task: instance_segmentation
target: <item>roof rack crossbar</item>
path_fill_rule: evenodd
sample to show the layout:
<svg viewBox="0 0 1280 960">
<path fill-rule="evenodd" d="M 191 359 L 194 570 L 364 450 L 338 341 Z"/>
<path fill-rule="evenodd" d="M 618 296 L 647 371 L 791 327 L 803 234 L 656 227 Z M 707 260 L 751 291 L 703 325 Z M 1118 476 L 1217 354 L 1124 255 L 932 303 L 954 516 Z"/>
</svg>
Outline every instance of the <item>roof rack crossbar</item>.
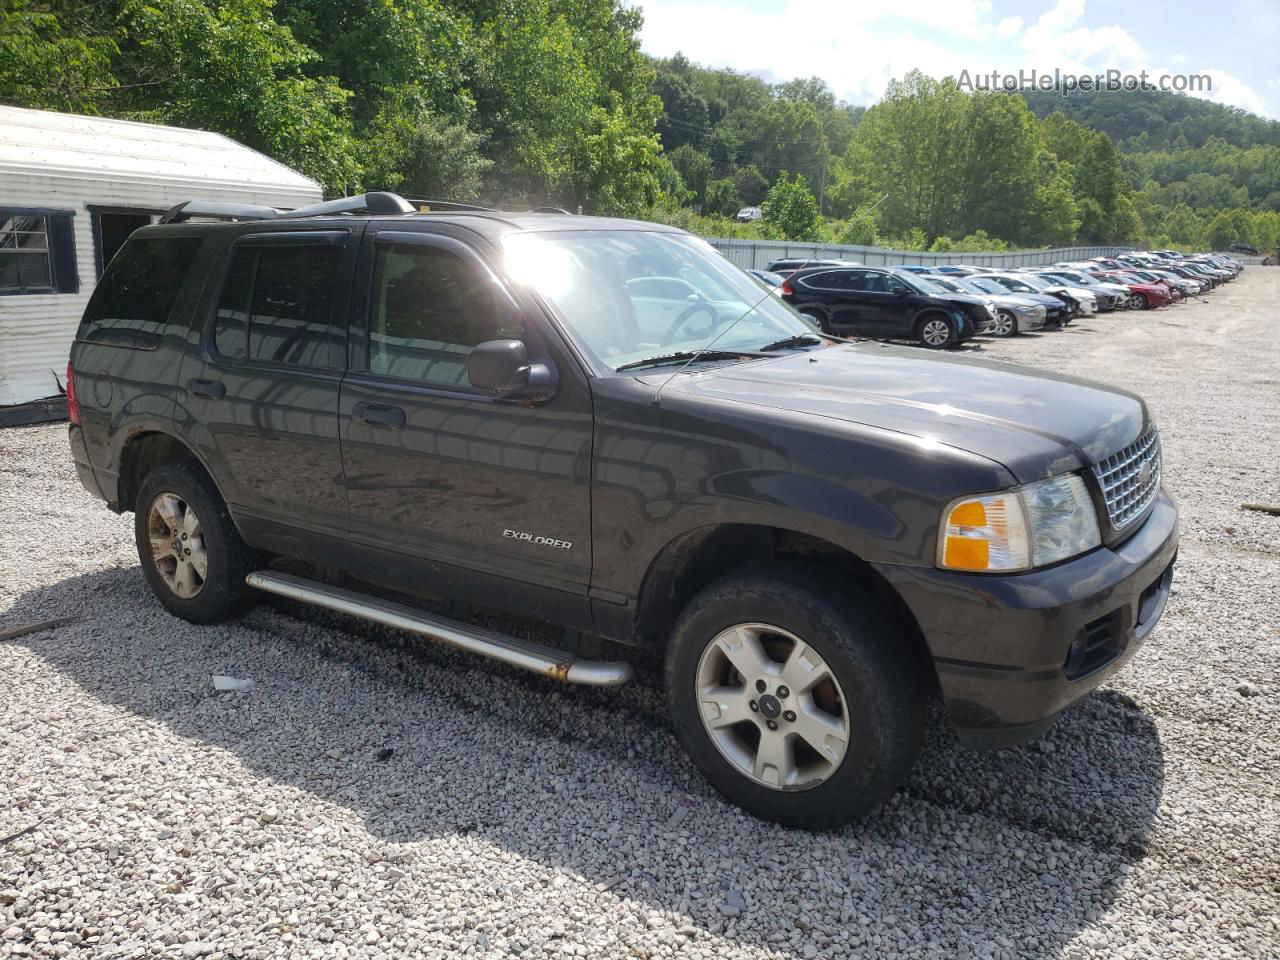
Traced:
<svg viewBox="0 0 1280 960">
<path fill-rule="evenodd" d="M 426 198 L 408 198 L 408 202 L 415 207 L 418 212 L 429 212 L 433 210 L 446 211 L 454 211 L 499 212 L 498 208 L 471 202 Z"/>
<path fill-rule="evenodd" d="M 293 218 L 334 215 L 348 213 L 366 213 L 372 215 L 402 215 L 416 212 L 415 208 L 398 195 L 387 192 L 371 192 L 363 194 L 309 205 L 289 212 L 286 216 Z"/>
<path fill-rule="evenodd" d="M 282 215 L 280 211 L 273 207 L 227 202 L 192 200 L 174 206 L 159 217 L 158 224 L 179 223 L 195 217 L 202 217 L 238 221 L 254 221 L 275 219 Z"/>
</svg>

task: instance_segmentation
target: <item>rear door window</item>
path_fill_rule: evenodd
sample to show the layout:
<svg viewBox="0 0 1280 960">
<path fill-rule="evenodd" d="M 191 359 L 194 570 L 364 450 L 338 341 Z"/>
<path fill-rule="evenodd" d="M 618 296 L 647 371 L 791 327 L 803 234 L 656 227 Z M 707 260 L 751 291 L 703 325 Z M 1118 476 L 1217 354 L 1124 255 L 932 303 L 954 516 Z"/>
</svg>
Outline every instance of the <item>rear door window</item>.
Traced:
<svg viewBox="0 0 1280 960">
<path fill-rule="evenodd" d="M 219 299 L 214 325 L 214 347 L 225 358 L 329 369 L 341 367 L 344 355 L 342 333 L 335 320 L 335 301 L 343 244 L 318 237 L 314 242 L 247 244 L 235 246 Z"/>
<path fill-rule="evenodd" d="M 79 339 L 142 349 L 155 349 L 169 322 L 174 305 L 203 240 L 197 237 L 130 239 L 111 262 L 98 285 L 86 309 L 79 335 Z"/>
</svg>

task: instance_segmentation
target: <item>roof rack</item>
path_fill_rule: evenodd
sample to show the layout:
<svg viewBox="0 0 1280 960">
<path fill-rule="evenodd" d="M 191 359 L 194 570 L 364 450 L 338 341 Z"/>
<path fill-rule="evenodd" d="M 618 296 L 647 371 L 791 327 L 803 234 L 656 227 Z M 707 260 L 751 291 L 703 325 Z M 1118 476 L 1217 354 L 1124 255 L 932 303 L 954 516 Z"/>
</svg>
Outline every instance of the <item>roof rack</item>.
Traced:
<svg viewBox="0 0 1280 960">
<path fill-rule="evenodd" d="M 178 204 L 160 216 L 158 223 L 162 224 L 179 223 L 195 217 L 213 218 L 234 221 L 254 221 L 274 219 L 282 215 L 280 211 L 271 207 L 225 202 L 193 200 Z"/>
<path fill-rule="evenodd" d="M 400 196 L 389 192 L 371 192 L 363 194 L 309 205 L 289 212 L 285 215 L 291 218 L 334 215 L 349 213 L 363 213 L 373 215 L 402 215 L 416 212 L 415 208 Z"/>
<path fill-rule="evenodd" d="M 384 192 L 372 192 L 309 205 L 293 210 L 282 210 L 271 207 L 225 202 L 195 200 L 176 205 L 162 215 L 158 222 L 162 224 L 179 223 L 196 217 L 238 221 L 256 221 L 277 219 L 282 217 L 299 218 L 355 213 L 365 213 L 373 215 L 401 215 L 417 212 L 412 205 L 396 194 Z"/>
<path fill-rule="evenodd" d="M 424 213 L 437 211 L 444 212 L 460 211 L 489 212 L 498 212 L 498 208 L 471 202 L 456 201 L 427 198 L 407 198 L 407 202 L 419 212 Z"/>
</svg>

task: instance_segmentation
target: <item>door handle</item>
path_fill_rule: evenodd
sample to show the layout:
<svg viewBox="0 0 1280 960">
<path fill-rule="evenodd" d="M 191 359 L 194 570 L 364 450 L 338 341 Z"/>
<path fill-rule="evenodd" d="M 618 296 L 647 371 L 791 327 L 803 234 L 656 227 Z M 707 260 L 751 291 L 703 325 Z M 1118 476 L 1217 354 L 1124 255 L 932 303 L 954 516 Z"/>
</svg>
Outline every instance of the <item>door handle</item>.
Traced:
<svg viewBox="0 0 1280 960">
<path fill-rule="evenodd" d="M 406 423 L 406 412 L 400 407 L 375 403 L 370 403 L 361 401 L 354 406 L 353 413 L 354 418 L 372 425 L 382 425 L 398 429 Z"/>
<path fill-rule="evenodd" d="M 201 396 L 219 400 L 225 396 L 225 385 L 219 381 L 208 379 L 194 379 L 189 384 L 191 393 Z"/>
</svg>

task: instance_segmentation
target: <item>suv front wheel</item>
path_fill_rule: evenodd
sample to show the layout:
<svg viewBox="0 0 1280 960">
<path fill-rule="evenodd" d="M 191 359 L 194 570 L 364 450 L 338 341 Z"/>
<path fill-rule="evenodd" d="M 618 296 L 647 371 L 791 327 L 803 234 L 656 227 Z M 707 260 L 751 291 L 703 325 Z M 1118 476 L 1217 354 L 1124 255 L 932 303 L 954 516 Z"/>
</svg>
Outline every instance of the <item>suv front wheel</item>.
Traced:
<svg viewBox="0 0 1280 960">
<path fill-rule="evenodd" d="M 877 611 L 875 598 L 817 571 L 798 565 L 775 565 L 752 572 L 727 576 L 711 584 L 693 599 L 679 618 L 666 657 L 666 687 L 677 733 L 696 765 L 722 795 L 755 815 L 791 826 L 819 829 L 838 826 L 867 813 L 889 797 L 906 776 L 919 750 L 923 727 L 923 700 L 902 631 Z"/>
<path fill-rule="evenodd" d="M 955 329 L 952 321 L 940 314 L 928 314 L 917 323 L 916 336 L 921 344 L 931 349 L 943 349 L 949 347 L 954 343 L 956 338 Z"/>
<path fill-rule="evenodd" d="M 140 486 L 135 505 L 135 538 L 144 575 L 158 599 L 173 614 L 194 623 L 210 623 L 239 614 L 249 605 L 249 591 L 244 578 L 259 565 L 259 555 L 242 541 L 218 492 L 204 472 L 182 463 L 166 463 L 149 472 Z"/>
</svg>

